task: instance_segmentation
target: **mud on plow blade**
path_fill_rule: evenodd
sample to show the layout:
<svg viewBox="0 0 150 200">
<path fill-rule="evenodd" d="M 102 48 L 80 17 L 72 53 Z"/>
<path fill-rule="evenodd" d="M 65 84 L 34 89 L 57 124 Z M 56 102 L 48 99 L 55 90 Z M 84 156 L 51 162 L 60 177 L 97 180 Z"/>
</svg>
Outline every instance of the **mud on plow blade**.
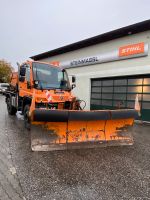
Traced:
<svg viewBox="0 0 150 200">
<path fill-rule="evenodd" d="M 110 110 L 86 111 L 52 110 L 43 110 L 37 109 L 32 112 L 31 123 L 31 149 L 34 151 L 48 151 L 68 149 L 93 148 L 103 146 L 110 146 L 129 145 L 133 145 L 132 128 L 134 120 L 137 116 L 137 111 L 133 110 Z"/>
</svg>

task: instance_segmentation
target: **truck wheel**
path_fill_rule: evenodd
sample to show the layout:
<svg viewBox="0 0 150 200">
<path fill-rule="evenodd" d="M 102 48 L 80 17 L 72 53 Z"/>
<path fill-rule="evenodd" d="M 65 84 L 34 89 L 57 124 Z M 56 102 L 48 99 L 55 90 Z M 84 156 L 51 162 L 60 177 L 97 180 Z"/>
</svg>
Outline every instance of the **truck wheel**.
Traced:
<svg viewBox="0 0 150 200">
<path fill-rule="evenodd" d="M 7 100 L 7 106 L 8 114 L 11 115 L 15 115 L 17 111 L 17 110 L 13 105 L 12 107 L 11 101 L 11 97 L 8 97 Z"/>
<path fill-rule="evenodd" d="M 26 129 L 29 130 L 30 130 L 30 123 L 29 114 L 30 106 L 29 105 L 25 105 L 24 110 L 24 124 Z"/>
</svg>

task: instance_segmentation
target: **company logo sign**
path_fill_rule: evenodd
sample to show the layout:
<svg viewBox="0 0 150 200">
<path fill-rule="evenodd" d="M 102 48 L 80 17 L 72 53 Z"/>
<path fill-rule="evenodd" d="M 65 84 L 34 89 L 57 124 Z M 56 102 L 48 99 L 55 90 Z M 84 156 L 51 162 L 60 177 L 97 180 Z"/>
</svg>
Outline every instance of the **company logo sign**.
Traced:
<svg viewBox="0 0 150 200">
<path fill-rule="evenodd" d="M 119 57 L 132 55 L 137 54 L 145 53 L 144 52 L 144 42 L 140 43 L 139 43 L 131 45 L 124 46 L 119 48 Z"/>
<path fill-rule="evenodd" d="M 132 44 L 124 46 L 122 46 L 115 50 L 108 52 L 93 56 L 82 58 L 76 59 L 69 61 L 70 60 L 66 61 L 60 63 L 60 66 L 64 68 L 69 68 L 81 66 L 85 66 L 89 65 L 96 64 L 104 63 L 113 61 L 126 59 L 138 57 L 147 56 L 148 54 L 148 44 L 143 43 L 145 42 L 139 42 L 141 43 Z"/>
</svg>

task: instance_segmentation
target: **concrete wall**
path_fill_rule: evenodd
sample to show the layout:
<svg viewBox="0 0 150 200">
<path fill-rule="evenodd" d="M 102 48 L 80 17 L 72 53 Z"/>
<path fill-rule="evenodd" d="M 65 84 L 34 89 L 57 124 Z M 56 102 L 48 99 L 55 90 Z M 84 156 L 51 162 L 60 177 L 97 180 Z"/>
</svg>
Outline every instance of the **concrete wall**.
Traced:
<svg viewBox="0 0 150 200">
<path fill-rule="evenodd" d="M 87 102 L 87 106 L 86 109 L 90 109 L 90 100 L 91 78 L 109 77 L 114 76 L 134 75 L 137 74 L 150 74 L 150 30 L 145 32 L 134 35 L 131 35 L 121 38 L 103 43 L 95 45 L 74 51 L 60 55 L 48 58 L 41 60 L 42 61 L 57 61 L 64 62 L 64 61 L 80 59 L 81 58 L 94 56 L 98 54 L 101 54 L 109 52 L 119 48 L 119 47 L 124 46 L 129 44 L 133 44 L 143 42 L 148 43 L 149 47 L 148 54 L 149 55 L 145 57 L 133 58 L 129 59 L 98 64 L 86 66 L 78 67 L 67 69 L 69 75 L 76 75 L 77 79 L 76 83 L 77 87 L 73 90 L 74 94 Z"/>
</svg>

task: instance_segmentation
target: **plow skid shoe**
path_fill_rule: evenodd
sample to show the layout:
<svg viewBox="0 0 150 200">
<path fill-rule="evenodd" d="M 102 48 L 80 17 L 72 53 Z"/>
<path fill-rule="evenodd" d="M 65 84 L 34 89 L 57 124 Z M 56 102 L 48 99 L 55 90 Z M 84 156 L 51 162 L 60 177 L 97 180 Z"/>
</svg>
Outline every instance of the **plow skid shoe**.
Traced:
<svg viewBox="0 0 150 200">
<path fill-rule="evenodd" d="M 132 129 L 133 124 L 136 113 L 134 110 L 128 110 L 106 111 L 72 111 L 50 110 L 35 110 L 33 114 L 31 130 L 31 149 L 34 151 L 48 151 L 70 149 L 93 148 L 103 146 L 110 146 L 131 145 L 133 144 Z"/>
</svg>

